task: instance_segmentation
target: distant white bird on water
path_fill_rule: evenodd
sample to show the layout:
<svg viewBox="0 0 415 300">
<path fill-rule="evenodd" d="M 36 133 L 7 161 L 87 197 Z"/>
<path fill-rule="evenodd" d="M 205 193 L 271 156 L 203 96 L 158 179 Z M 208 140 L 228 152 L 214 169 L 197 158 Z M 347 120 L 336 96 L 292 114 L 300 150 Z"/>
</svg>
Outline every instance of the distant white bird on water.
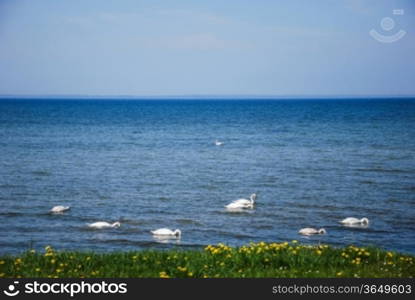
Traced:
<svg viewBox="0 0 415 300">
<path fill-rule="evenodd" d="M 218 146 L 222 146 L 224 143 L 218 140 L 215 140 L 215 145 Z"/>
<path fill-rule="evenodd" d="M 96 229 L 113 228 L 117 228 L 121 226 L 120 222 L 116 222 L 112 223 L 113 224 L 107 222 L 99 221 L 94 223 L 88 224 L 88 227 Z"/>
<path fill-rule="evenodd" d="M 55 206 L 49 211 L 52 213 L 62 213 L 70 209 L 70 207 L 69 206 L 65 206 L 59 205 L 60 206 Z"/>
<path fill-rule="evenodd" d="M 177 229 L 173 231 L 173 230 L 166 228 L 161 228 L 150 232 L 155 236 L 173 237 L 181 238 L 181 230 Z"/>
<path fill-rule="evenodd" d="M 323 228 L 319 229 L 311 228 L 304 228 L 299 230 L 299 234 L 309 236 L 309 235 L 326 234 L 326 230 Z"/>
<path fill-rule="evenodd" d="M 368 225 L 369 223 L 369 222 L 368 218 L 365 217 L 360 219 L 352 217 L 347 217 L 339 222 L 345 225 Z"/>
<path fill-rule="evenodd" d="M 253 208 L 256 199 L 256 195 L 254 192 L 252 195 L 251 193 L 250 199 L 240 199 L 236 200 L 225 206 L 228 209 L 234 209 L 249 208 Z"/>
</svg>

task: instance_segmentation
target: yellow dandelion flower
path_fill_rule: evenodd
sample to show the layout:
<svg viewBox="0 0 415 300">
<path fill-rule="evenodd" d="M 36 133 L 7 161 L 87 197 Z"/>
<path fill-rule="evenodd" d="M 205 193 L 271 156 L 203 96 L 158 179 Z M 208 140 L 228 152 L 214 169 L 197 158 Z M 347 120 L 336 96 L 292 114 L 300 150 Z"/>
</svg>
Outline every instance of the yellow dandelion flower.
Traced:
<svg viewBox="0 0 415 300">
<path fill-rule="evenodd" d="M 339 272 L 335 274 L 338 276 L 342 276 L 343 272 Z"/>
<path fill-rule="evenodd" d="M 40 268 L 36 268 L 35 270 L 36 272 L 40 272 L 41 269 Z"/>
<path fill-rule="evenodd" d="M 164 271 L 163 271 L 159 273 L 159 277 L 162 278 L 170 278 L 170 276 Z"/>
<path fill-rule="evenodd" d="M 391 252 L 387 252 L 387 256 L 389 257 L 393 257 L 393 253 Z"/>
</svg>

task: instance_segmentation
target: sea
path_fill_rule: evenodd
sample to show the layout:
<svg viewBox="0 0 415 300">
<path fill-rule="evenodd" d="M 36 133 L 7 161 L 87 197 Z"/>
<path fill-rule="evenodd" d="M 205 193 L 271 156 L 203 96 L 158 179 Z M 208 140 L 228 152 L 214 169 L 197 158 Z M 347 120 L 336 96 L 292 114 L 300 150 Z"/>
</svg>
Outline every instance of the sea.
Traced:
<svg viewBox="0 0 415 300">
<path fill-rule="evenodd" d="M 346 245 L 375 246 L 404 253 L 415 254 L 415 99 L 49 99 L 8 99 L 0 99 L 0 254 L 16 254 L 32 249 L 42 250 L 46 245 L 58 250 L 86 250 L 105 252 L 150 249 L 200 249 L 206 245 L 221 243 L 237 247 L 253 242 L 280 242 L 296 240 L 305 244 L 327 244 L 337 247 Z M 254 208 L 240 211 L 227 211 L 224 206 L 235 200 L 248 197 L 253 193 L 258 194 Z M 181 229 L 181 239 L 157 239 L 149 232 L 159 228 Z M 346 227 L 338 222 L 346 217 L 369 218 L 369 226 Z M 87 225 L 96 221 L 121 222 L 120 228 L 92 229 Z M 299 235 L 298 231 L 303 227 L 324 228 L 328 233 L 307 237 Z M 70 206 L 70 210 L 59 215 L 48 212 L 56 204 Z M 217 147 L 215 140 L 224 143 Z"/>
</svg>

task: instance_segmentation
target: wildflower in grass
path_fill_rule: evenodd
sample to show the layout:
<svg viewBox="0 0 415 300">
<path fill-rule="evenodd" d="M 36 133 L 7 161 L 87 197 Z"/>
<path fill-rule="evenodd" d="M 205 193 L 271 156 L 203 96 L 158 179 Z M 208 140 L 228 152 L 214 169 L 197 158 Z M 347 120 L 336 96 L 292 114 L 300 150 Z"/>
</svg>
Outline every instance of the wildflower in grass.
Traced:
<svg viewBox="0 0 415 300">
<path fill-rule="evenodd" d="M 51 259 L 50 262 L 53 264 L 55 264 L 56 260 L 55 259 Z"/>
<path fill-rule="evenodd" d="M 192 272 L 188 272 L 188 276 L 191 277 L 193 276 L 193 273 Z"/>
<path fill-rule="evenodd" d="M 40 268 L 36 268 L 35 270 L 36 272 L 40 272 L 41 269 Z"/>
<path fill-rule="evenodd" d="M 221 261 L 220 266 L 224 266 L 225 264 L 226 263 L 222 262 Z"/>
<path fill-rule="evenodd" d="M 137 260 L 137 256 L 136 255 L 132 257 L 133 260 Z"/>
<path fill-rule="evenodd" d="M 21 258 L 17 258 L 17 260 L 16 258 L 14 264 L 17 265 L 21 264 L 22 262 Z"/>
<path fill-rule="evenodd" d="M 338 276 L 342 276 L 343 274 L 343 272 L 339 272 L 335 274 Z"/>
<path fill-rule="evenodd" d="M 0 277 L 4 277 L 5 275 L 5 273 L 0 273 Z"/>
<path fill-rule="evenodd" d="M 2 260 L 0 261 L 0 265 L 2 265 L 6 262 L 3 260 Z"/>
<path fill-rule="evenodd" d="M 164 271 L 163 271 L 159 273 L 159 277 L 162 278 L 170 278 L 170 276 Z"/>
<path fill-rule="evenodd" d="M 319 255 L 323 254 L 322 253 L 322 251 L 320 250 L 316 250 L 316 254 Z"/>
<path fill-rule="evenodd" d="M 35 254 L 37 252 L 33 249 L 32 249 L 28 252 L 31 254 Z"/>
<path fill-rule="evenodd" d="M 293 245 L 294 244 L 298 243 L 298 241 L 296 240 L 292 240 Z"/>
<path fill-rule="evenodd" d="M 186 272 L 187 270 L 187 268 L 186 267 L 182 267 L 178 266 L 177 269 L 182 272 Z"/>
<path fill-rule="evenodd" d="M 387 252 L 387 256 L 389 257 L 393 257 L 393 253 L 391 252 Z"/>
</svg>

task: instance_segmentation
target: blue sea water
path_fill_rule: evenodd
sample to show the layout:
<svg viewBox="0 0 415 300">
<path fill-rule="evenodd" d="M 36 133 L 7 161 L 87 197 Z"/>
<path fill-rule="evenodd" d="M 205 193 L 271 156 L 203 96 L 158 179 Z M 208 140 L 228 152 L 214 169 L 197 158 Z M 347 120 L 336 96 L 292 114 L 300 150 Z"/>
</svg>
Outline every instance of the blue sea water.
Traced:
<svg viewBox="0 0 415 300">
<path fill-rule="evenodd" d="M 240 245 L 255 241 L 289 241 L 294 239 L 311 244 L 322 242 L 337 246 L 349 244 L 372 245 L 415 254 L 415 101 L 410 99 L 369 100 L 76 100 L 8 99 L 0 101 L 0 253 L 19 253 L 31 247 L 40 249 L 49 244 L 57 249 L 83 249 L 106 251 L 180 247 L 199 247 L 220 242 L 232 245 Z M 227 212 L 223 206 L 234 200 L 254 193 L 258 194 L 256 208 L 242 213 Z M 179 228 L 183 232 L 180 241 L 164 243 L 154 239 L 149 232 L 160 227 Z M 370 218 L 368 228 L 347 228 L 338 221 L 349 216 Z M 91 230 L 85 225 L 95 221 L 121 221 L 121 227 L 107 230 Z M 305 238 L 298 235 L 298 229 L 311 226 L 328 230 L 326 235 Z M 55 205 L 69 205 L 72 209 L 65 214 L 54 215 L 47 212 Z M 215 139 L 225 142 L 223 146 L 214 146 Z"/>
</svg>

